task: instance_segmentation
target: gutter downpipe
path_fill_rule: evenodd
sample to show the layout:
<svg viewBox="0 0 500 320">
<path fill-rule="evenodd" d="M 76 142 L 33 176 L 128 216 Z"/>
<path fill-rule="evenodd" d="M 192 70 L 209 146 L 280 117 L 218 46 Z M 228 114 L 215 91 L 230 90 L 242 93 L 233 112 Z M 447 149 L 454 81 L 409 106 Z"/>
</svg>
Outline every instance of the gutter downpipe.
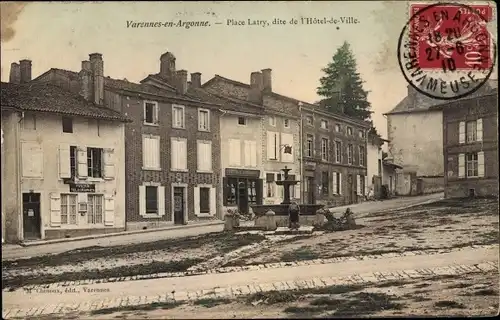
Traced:
<svg viewBox="0 0 500 320">
<path fill-rule="evenodd" d="M 19 121 L 17 121 L 15 129 L 16 156 L 16 160 L 17 164 L 16 169 L 16 182 L 17 194 L 18 194 L 17 198 L 18 210 L 17 210 L 19 215 L 18 220 L 18 232 L 17 237 L 20 241 L 24 241 L 23 233 L 24 235 L 23 225 L 22 192 L 21 183 L 22 161 L 22 156 L 20 138 L 20 130 L 21 122 L 24 118 L 25 115 L 24 112 L 21 112 Z"/>
<path fill-rule="evenodd" d="M 219 163 L 220 161 L 221 169 L 221 181 L 222 189 L 220 193 L 219 199 L 220 207 L 220 213 L 219 215 L 221 220 L 225 220 L 224 207 L 224 198 L 223 200 L 224 191 L 225 185 L 224 187 L 223 181 L 225 173 L 225 170 L 222 169 L 222 136 L 222 129 L 221 131 L 222 122 L 223 121 L 219 120 L 219 128 L 220 150 L 221 148 Z M 219 108 L 218 110 L 222 113 L 221 118 L 227 114 L 227 111 Z"/>
<path fill-rule="evenodd" d="M 300 163 L 301 181 L 300 185 L 301 199 L 301 204 L 304 204 L 304 196 L 305 198 L 304 191 L 304 185 L 305 181 L 304 174 L 303 153 L 303 126 L 302 107 L 302 103 L 300 102 L 299 101 L 298 105 L 300 116 L 300 135 L 299 139 L 300 147 L 300 159 L 299 157 Z"/>
</svg>

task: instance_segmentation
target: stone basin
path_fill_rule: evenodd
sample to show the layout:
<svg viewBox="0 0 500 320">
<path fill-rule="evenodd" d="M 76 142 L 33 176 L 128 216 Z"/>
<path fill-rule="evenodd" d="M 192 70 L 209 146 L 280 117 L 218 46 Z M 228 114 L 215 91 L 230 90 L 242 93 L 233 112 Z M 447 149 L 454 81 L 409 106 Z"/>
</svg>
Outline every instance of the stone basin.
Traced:
<svg viewBox="0 0 500 320">
<path fill-rule="evenodd" d="M 272 204 L 268 205 L 252 205 L 251 207 L 253 211 L 256 216 L 260 216 L 265 215 L 265 213 L 271 210 L 278 216 L 288 216 L 289 212 L 288 213 L 289 204 Z M 324 205 L 316 204 L 300 204 L 300 215 L 315 215 L 316 211 L 324 207 Z"/>
</svg>

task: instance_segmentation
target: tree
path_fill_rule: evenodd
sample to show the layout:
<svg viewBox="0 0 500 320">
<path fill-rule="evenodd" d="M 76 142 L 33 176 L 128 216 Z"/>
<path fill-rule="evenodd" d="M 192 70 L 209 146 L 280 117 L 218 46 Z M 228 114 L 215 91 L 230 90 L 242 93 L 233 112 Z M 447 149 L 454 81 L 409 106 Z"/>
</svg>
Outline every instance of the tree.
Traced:
<svg viewBox="0 0 500 320">
<path fill-rule="evenodd" d="M 363 82 L 357 70 L 357 65 L 353 54 L 348 43 L 344 42 L 334 55 L 331 62 L 321 70 L 326 74 L 320 80 L 320 87 L 317 88 L 317 94 L 323 98 L 319 104 L 332 112 L 340 113 L 363 120 L 369 120 L 371 117 L 370 104 L 367 100 L 368 92 L 363 89 Z"/>
</svg>

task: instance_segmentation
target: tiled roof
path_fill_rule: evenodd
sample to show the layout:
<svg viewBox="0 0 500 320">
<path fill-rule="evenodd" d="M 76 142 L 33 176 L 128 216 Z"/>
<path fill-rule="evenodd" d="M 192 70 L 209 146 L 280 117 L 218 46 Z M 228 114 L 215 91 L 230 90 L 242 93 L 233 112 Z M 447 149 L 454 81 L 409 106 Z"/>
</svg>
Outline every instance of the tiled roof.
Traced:
<svg viewBox="0 0 500 320">
<path fill-rule="evenodd" d="M 118 112 L 103 106 L 99 106 L 86 100 L 79 95 L 49 83 L 33 82 L 19 85 L 1 82 L 1 104 L 2 108 L 12 108 L 24 111 L 33 111 L 63 114 L 106 120 L 128 122 L 132 121 L 124 115 Z"/>
<path fill-rule="evenodd" d="M 223 96 L 209 90 L 201 88 L 190 88 L 188 92 L 191 96 L 195 96 L 201 100 L 211 102 L 220 105 L 220 109 L 230 111 L 242 112 L 246 113 L 255 114 L 264 114 L 264 108 L 260 105 L 249 102 L 231 97 Z"/>
<path fill-rule="evenodd" d="M 442 101 L 441 104 L 435 105 L 430 107 L 429 109 L 432 110 L 441 110 L 444 108 L 449 107 L 453 107 L 457 106 L 456 102 L 460 102 L 484 97 L 498 96 L 498 88 L 494 88 L 484 94 L 480 95 L 473 95 L 461 98 L 456 100 L 450 101 Z"/>
<path fill-rule="evenodd" d="M 383 114 L 386 115 L 402 113 L 409 113 L 427 111 L 436 109 L 433 107 L 449 103 L 449 101 L 431 98 L 416 91 L 414 99 L 409 96 L 407 96 L 402 100 L 390 111 Z M 470 95 L 453 101 L 473 98 L 485 95 L 490 93 L 495 90 L 493 82 L 497 80 L 490 80 L 486 83 L 479 89 Z"/>
</svg>

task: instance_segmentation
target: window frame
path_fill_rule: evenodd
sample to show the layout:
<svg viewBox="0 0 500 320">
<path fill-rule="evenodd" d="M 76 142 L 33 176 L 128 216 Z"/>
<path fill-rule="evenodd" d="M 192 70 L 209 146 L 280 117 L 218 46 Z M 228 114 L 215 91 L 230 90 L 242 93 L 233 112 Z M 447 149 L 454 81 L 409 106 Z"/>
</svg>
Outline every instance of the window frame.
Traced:
<svg viewBox="0 0 500 320">
<path fill-rule="evenodd" d="M 247 118 L 242 116 L 238 116 L 237 123 L 240 126 L 246 126 L 247 124 Z M 243 120 L 243 123 L 240 123 L 240 120 Z"/>
<path fill-rule="evenodd" d="M 472 143 L 477 141 L 477 120 L 469 120 L 471 121 L 466 121 L 465 126 L 465 131 L 466 143 Z M 473 128 L 470 128 L 474 130 L 469 130 L 469 125 L 472 125 Z M 470 135 L 473 138 L 469 139 Z"/>
<path fill-rule="evenodd" d="M 276 117 L 274 116 L 269 116 L 269 125 L 273 127 L 276 127 Z"/>
<path fill-rule="evenodd" d="M 71 117 L 62 116 L 62 132 L 65 133 L 74 133 L 74 127 L 73 118 Z M 66 126 L 70 125 L 69 126 L 69 127 Z"/>
<path fill-rule="evenodd" d="M 320 128 L 324 130 L 328 130 L 328 120 L 324 119 L 321 119 L 320 122 Z M 324 123 L 324 127 L 323 125 Z"/>
<path fill-rule="evenodd" d="M 306 156 L 309 157 L 314 157 L 314 135 L 310 134 L 306 134 Z"/>
<path fill-rule="evenodd" d="M 329 139 L 327 138 L 322 137 L 321 140 L 321 160 L 324 161 L 329 161 Z M 326 143 L 326 144 L 323 143 L 327 142 Z"/>
<path fill-rule="evenodd" d="M 103 178 L 103 171 L 104 163 L 103 159 L 104 149 L 102 148 L 91 147 L 87 147 L 87 174 L 88 178 L 101 179 Z M 96 158 L 94 158 L 94 156 L 93 151 L 98 151 L 100 155 Z M 94 176 L 95 170 L 96 170 L 94 166 L 95 165 L 97 165 L 98 169 L 98 176 Z M 94 161 L 98 161 L 95 164 Z"/>
<path fill-rule="evenodd" d="M 210 110 L 208 109 L 202 108 L 198 108 L 198 131 L 206 132 L 210 132 Z M 201 122 L 202 116 L 204 113 L 206 116 L 206 128 L 204 128 L 201 126 Z"/>
<path fill-rule="evenodd" d="M 210 213 L 210 209 L 211 203 L 210 194 L 211 188 L 209 187 L 199 187 L 199 212 L 202 214 L 208 214 Z M 207 208 L 202 208 L 202 198 L 203 200 L 202 194 L 202 190 L 207 192 L 206 203 Z"/>
<path fill-rule="evenodd" d="M 267 189 L 266 192 L 266 198 L 275 198 L 276 196 L 276 192 L 275 188 L 276 184 L 275 185 L 276 178 L 275 173 L 266 173 L 266 181 L 265 181 Z"/>
<path fill-rule="evenodd" d="M 365 150 L 364 146 L 359 146 L 358 151 L 359 154 L 358 158 L 358 162 L 360 166 L 365 166 Z"/>
<path fill-rule="evenodd" d="M 341 125 L 339 124 L 335 124 L 334 130 L 336 131 L 334 132 L 341 132 Z"/>
<path fill-rule="evenodd" d="M 476 152 L 472 152 L 470 153 L 466 153 L 465 156 L 465 173 L 467 178 L 475 178 L 479 177 L 479 173 L 478 169 L 479 165 L 478 159 L 479 161 L 478 153 Z M 470 171 L 469 167 L 472 163 L 473 167 L 472 169 L 473 175 L 469 175 L 469 171 Z M 471 155 L 472 159 L 468 160 Z M 474 158 L 475 155 L 475 160 Z"/>
<path fill-rule="evenodd" d="M 314 117 L 312 116 L 306 116 L 306 125 L 313 126 L 314 126 Z"/>
<path fill-rule="evenodd" d="M 159 190 L 158 185 L 145 185 L 144 194 L 145 198 L 144 200 L 145 206 L 144 211 L 145 209 L 145 215 L 159 215 L 159 198 L 158 194 Z M 154 189 L 155 198 L 154 200 L 148 199 L 148 189 L 150 190 Z M 152 212 L 150 209 L 151 212 L 148 212 L 148 203 L 153 202 L 151 201 L 155 201 L 155 207 L 157 208 L 152 208 Z"/>
<path fill-rule="evenodd" d="M 62 193 L 60 194 L 61 200 L 61 205 L 60 212 L 61 224 L 64 225 L 78 225 L 78 195 L 73 193 Z M 70 205 L 74 210 L 74 216 L 70 210 Z M 70 198 L 76 200 L 74 200 L 74 204 L 70 203 Z M 71 218 L 72 214 L 74 217 L 74 223 L 72 223 Z M 65 204 L 63 199 L 67 199 L 67 204 L 66 202 Z M 67 210 L 63 210 L 63 207 L 67 208 L 65 209 Z M 65 215 L 63 212 L 66 211 Z M 62 218 L 65 217 L 65 219 Z"/>
<path fill-rule="evenodd" d="M 349 126 L 348 125 L 346 129 L 346 133 L 348 136 L 352 136 L 353 134 L 353 128 Z"/>
<path fill-rule="evenodd" d="M 146 125 L 150 125 L 157 126 L 158 124 L 158 117 L 159 119 L 158 113 L 159 109 L 158 106 L 158 102 L 154 101 L 146 100 L 144 100 L 143 105 L 143 124 Z M 153 105 L 152 116 L 152 122 L 148 122 L 147 119 L 147 105 Z"/>
<path fill-rule="evenodd" d="M 185 106 L 182 105 L 172 104 L 172 128 L 177 129 L 185 129 L 186 127 L 186 125 Z M 182 123 L 181 125 L 177 125 L 176 118 L 176 110 L 182 110 L 181 114 L 182 116 Z"/>
<path fill-rule="evenodd" d="M 342 163 L 342 142 L 338 140 L 335 140 L 335 159 L 336 163 Z M 337 148 L 338 145 L 338 150 Z"/>
<path fill-rule="evenodd" d="M 328 195 L 329 193 L 329 183 L 330 175 L 328 171 L 322 171 L 321 174 L 321 189 L 322 195 Z M 326 185 L 325 183 L 326 181 Z"/>
<path fill-rule="evenodd" d="M 354 154 L 353 156 L 354 151 L 353 146 L 352 144 L 348 144 L 347 147 L 347 163 L 351 165 L 353 164 L 353 162 Z"/>
<path fill-rule="evenodd" d="M 87 223 L 90 225 L 100 225 L 104 224 L 104 203 L 105 199 L 103 194 L 91 193 L 90 193 L 86 196 L 88 197 L 87 206 Z M 100 214 L 96 213 L 96 211 L 91 212 L 91 210 L 95 210 L 97 206 L 97 202 L 91 203 L 93 202 L 89 199 L 99 199 L 97 198 L 101 199 L 100 206 Z M 97 221 L 96 217 L 100 217 L 100 221 L 96 222 Z"/>
</svg>

